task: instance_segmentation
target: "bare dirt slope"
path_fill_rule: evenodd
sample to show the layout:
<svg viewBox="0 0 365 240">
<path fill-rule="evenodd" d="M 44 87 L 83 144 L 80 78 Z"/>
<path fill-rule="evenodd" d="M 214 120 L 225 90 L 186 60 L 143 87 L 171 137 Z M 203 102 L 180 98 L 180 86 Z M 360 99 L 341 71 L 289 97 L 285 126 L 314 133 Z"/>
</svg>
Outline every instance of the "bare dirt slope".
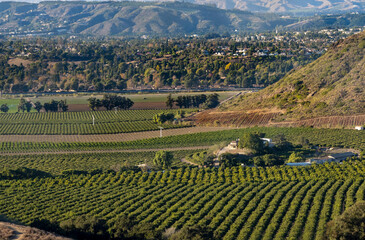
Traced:
<svg viewBox="0 0 365 240">
<path fill-rule="evenodd" d="M 48 232 L 38 229 L 20 225 L 15 224 L 6 222 L 0 222 L 0 239 L 3 240 L 71 240 L 70 238 L 66 238 L 58 236 Z"/>
</svg>

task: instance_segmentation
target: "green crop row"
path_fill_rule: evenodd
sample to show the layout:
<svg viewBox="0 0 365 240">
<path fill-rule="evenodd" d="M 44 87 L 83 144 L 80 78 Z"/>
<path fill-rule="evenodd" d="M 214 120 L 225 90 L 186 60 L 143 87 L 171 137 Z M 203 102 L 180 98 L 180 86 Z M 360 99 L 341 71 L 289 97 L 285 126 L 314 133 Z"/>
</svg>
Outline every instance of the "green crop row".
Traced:
<svg viewBox="0 0 365 240">
<path fill-rule="evenodd" d="M 92 123 L 94 117 L 96 122 L 110 122 L 131 121 L 135 121 L 152 120 L 154 115 L 163 112 L 176 114 L 178 110 L 119 110 L 117 111 L 96 111 L 74 112 L 59 112 L 37 113 L 33 112 L 29 113 L 0 113 L 0 123 L 65 123 Z M 184 109 L 185 113 L 190 113 L 197 110 L 195 109 Z"/>
<path fill-rule="evenodd" d="M 180 228 L 184 226 L 204 223 L 213 229 L 217 239 L 321 239 L 325 223 L 333 217 L 341 213 L 348 207 L 345 203 L 364 199 L 365 180 L 361 179 L 306 181 L 287 181 L 233 182 L 232 172 L 222 174 L 223 178 L 219 178 L 219 171 L 182 168 L 172 171 L 147 173 L 111 172 L 98 174 L 74 175 L 16 180 L 0 180 L 0 212 L 9 218 L 29 224 L 38 219 L 46 219 L 52 221 L 59 222 L 82 215 L 92 215 L 105 220 L 112 224 L 122 215 L 126 214 L 134 218 L 140 223 L 150 223 L 157 229 L 162 230 L 172 227 Z M 342 195 L 342 201 L 338 201 L 333 196 Z M 200 182 L 190 181 L 200 175 Z M 206 176 L 214 173 L 215 177 L 208 180 Z"/>
<path fill-rule="evenodd" d="M 206 146 L 223 143 L 227 143 L 241 136 L 246 132 L 255 132 L 264 133 L 267 137 L 272 138 L 279 134 L 284 134 L 289 142 L 295 143 L 299 143 L 302 138 L 308 139 L 310 143 L 321 146 L 336 147 L 353 148 L 361 150 L 365 150 L 365 131 L 360 131 L 340 129 L 325 129 L 303 128 L 276 128 L 254 127 L 255 128 L 236 129 L 223 131 L 199 133 L 171 136 L 159 138 L 154 138 L 124 142 L 98 142 L 88 143 L 82 142 L 58 143 L 44 142 L 40 143 L 30 142 L 0 142 L 0 152 L 26 152 L 49 151 L 70 151 L 87 150 L 120 149 L 159 148 L 176 147 L 199 146 Z"/>
</svg>

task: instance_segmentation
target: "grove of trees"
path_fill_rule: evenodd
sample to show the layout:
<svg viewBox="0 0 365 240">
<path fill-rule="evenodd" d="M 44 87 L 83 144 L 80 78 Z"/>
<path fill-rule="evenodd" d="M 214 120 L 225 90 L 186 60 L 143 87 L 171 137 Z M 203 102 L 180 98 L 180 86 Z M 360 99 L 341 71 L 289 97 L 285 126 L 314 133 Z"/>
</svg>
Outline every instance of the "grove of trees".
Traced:
<svg viewBox="0 0 365 240">
<path fill-rule="evenodd" d="M 89 104 L 89 108 L 93 111 L 100 108 L 100 107 L 104 107 L 107 110 L 121 109 L 125 110 L 129 109 L 133 106 L 134 102 L 131 99 L 113 94 L 105 94 L 102 99 L 97 99 L 93 97 L 89 98 L 88 100 Z"/>
</svg>

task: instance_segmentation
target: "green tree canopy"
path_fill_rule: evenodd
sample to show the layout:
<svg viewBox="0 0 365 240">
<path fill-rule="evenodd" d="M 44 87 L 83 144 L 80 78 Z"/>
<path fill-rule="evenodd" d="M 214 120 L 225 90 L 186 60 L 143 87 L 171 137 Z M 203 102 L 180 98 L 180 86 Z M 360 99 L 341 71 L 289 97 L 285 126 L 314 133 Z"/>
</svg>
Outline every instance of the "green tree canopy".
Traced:
<svg viewBox="0 0 365 240">
<path fill-rule="evenodd" d="M 171 109 L 173 107 L 174 103 L 174 99 L 173 99 L 171 94 L 170 93 L 167 97 L 166 104 L 166 106 L 170 108 Z"/>
<path fill-rule="evenodd" d="M 288 162 L 290 163 L 303 162 L 305 159 L 301 153 L 297 152 L 293 152 L 289 157 Z"/>
<path fill-rule="evenodd" d="M 42 108 L 43 108 L 42 104 L 38 101 L 36 102 L 35 103 L 35 107 L 34 107 L 37 112 L 39 113 Z"/>
<path fill-rule="evenodd" d="M 7 104 L 2 104 L 0 107 L 0 111 L 5 112 L 3 113 L 7 113 L 9 110 L 9 108 Z"/>
<path fill-rule="evenodd" d="M 172 163 L 173 156 L 171 152 L 166 151 L 162 150 L 161 150 L 157 152 L 153 160 L 154 165 L 161 169 L 166 169 L 170 168 L 170 167 Z"/>
<path fill-rule="evenodd" d="M 327 224 L 327 228 L 326 230 L 324 239 L 329 240 L 356 240 L 365 239 L 365 201 L 361 201 L 356 203 L 351 207 L 346 210 L 343 214 L 335 218 Z"/>
<path fill-rule="evenodd" d="M 263 151 L 264 149 L 264 144 L 262 140 L 260 139 L 260 135 L 256 133 L 245 133 L 239 142 L 239 148 L 247 148 L 251 150 L 255 153 L 259 153 Z"/>
<path fill-rule="evenodd" d="M 184 227 L 180 230 L 173 234 L 169 239 L 172 240 L 188 240 L 186 239 L 193 240 L 211 240 L 215 239 L 213 234 L 213 230 L 211 228 L 203 226 L 197 225 L 195 226 L 188 226 Z"/>
</svg>

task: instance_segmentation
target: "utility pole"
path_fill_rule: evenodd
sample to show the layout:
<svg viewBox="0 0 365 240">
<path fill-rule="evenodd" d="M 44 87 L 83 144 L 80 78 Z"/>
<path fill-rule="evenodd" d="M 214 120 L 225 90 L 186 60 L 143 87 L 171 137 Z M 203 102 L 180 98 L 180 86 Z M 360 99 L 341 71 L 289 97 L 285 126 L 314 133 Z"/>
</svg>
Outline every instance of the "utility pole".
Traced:
<svg viewBox="0 0 365 240">
<path fill-rule="evenodd" d="M 162 131 L 164 128 L 160 126 L 159 125 L 160 131 L 160 137 L 162 137 Z"/>
<path fill-rule="evenodd" d="M 95 124 L 95 118 L 93 114 L 92 113 L 93 125 Z"/>
</svg>

